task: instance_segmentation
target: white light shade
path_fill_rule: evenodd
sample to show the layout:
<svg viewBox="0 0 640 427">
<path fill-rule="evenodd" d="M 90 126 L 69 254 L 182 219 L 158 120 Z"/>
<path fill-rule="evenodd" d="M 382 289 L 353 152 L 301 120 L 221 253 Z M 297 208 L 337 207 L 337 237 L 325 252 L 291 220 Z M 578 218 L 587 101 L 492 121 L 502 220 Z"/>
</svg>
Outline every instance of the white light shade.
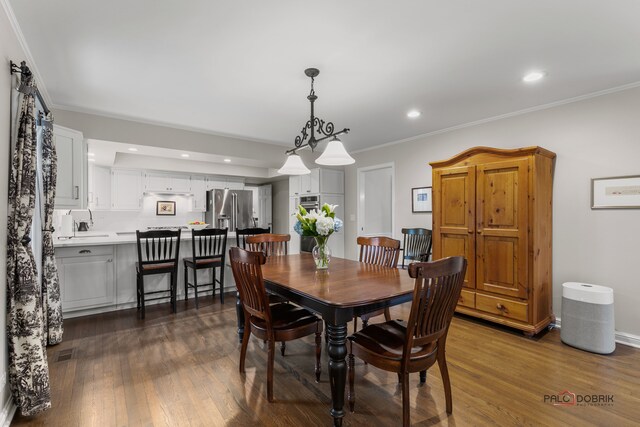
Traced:
<svg viewBox="0 0 640 427">
<path fill-rule="evenodd" d="M 285 164 L 277 171 L 279 174 L 290 175 L 299 175 L 310 174 L 311 171 L 305 166 L 300 156 L 296 154 L 288 155 Z"/>
<path fill-rule="evenodd" d="M 315 163 L 322 165 L 336 166 L 343 165 L 347 165 L 355 163 L 355 159 L 350 156 L 345 149 L 342 143 L 338 138 L 334 137 L 328 144 L 321 156 L 316 159 Z"/>
</svg>

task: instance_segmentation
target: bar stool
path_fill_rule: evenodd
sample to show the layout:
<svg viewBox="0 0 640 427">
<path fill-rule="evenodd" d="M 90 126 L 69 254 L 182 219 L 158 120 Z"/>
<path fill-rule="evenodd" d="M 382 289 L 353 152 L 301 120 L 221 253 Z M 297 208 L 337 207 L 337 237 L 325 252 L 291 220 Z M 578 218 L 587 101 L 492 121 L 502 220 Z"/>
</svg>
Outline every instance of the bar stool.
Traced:
<svg viewBox="0 0 640 427">
<path fill-rule="evenodd" d="M 145 319 L 145 302 L 167 298 L 167 292 L 170 299 L 173 314 L 176 312 L 176 302 L 178 267 L 180 239 L 181 230 L 155 230 L 143 232 L 137 230 L 136 232 L 138 259 L 136 266 L 137 300 L 137 307 L 141 312 L 142 319 Z M 170 273 L 170 285 L 168 290 L 161 290 L 145 292 L 144 287 L 144 276 Z M 144 297 L 151 294 L 166 294 L 161 296 L 147 299 Z"/>
<path fill-rule="evenodd" d="M 192 257 L 184 258 L 184 277 L 185 299 L 188 300 L 188 287 L 193 288 L 195 293 L 195 300 L 196 308 L 198 308 L 198 288 L 203 287 L 212 286 L 213 298 L 215 294 L 216 283 L 220 284 L 220 302 L 224 304 L 224 281 L 225 259 L 227 241 L 228 229 L 214 229 L 192 230 Z M 197 271 L 203 269 L 212 269 L 212 281 L 209 283 L 198 284 L 197 275 Z M 188 283 L 188 273 L 190 269 L 193 271 L 193 283 Z M 216 268 L 220 268 L 220 279 L 216 280 Z"/>
</svg>

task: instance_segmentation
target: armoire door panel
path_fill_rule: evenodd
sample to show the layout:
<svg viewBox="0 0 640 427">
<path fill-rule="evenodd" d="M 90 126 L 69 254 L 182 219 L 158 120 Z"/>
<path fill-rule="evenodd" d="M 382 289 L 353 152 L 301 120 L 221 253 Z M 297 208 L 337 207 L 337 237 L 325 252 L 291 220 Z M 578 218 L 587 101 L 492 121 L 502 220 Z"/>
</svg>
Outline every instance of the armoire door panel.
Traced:
<svg viewBox="0 0 640 427">
<path fill-rule="evenodd" d="M 527 256 L 528 208 L 528 160 L 523 160 L 498 162 L 477 166 L 477 187 L 478 191 L 476 241 L 477 266 L 476 288 L 482 290 L 519 298 L 527 298 L 528 292 Z"/>
<path fill-rule="evenodd" d="M 441 256 L 438 258 L 444 258 L 452 256 L 464 256 L 468 261 L 467 269 L 463 286 L 467 288 L 475 288 L 475 265 L 474 244 L 471 238 L 473 236 L 466 233 L 462 234 L 446 233 L 441 233 L 439 252 Z"/>
</svg>

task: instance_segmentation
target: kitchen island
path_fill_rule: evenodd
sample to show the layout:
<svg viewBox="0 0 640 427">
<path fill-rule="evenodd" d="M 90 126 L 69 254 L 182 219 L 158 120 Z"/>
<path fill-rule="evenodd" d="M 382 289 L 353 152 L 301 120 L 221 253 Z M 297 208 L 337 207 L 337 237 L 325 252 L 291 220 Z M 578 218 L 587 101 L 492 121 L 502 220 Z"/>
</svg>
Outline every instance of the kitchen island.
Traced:
<svg viewBox="0 0 640 427">
<path fill-rule="evenodd" d="M 62 305 L 64 316 L 68 318 L 109 311 L 133 308 L 137 306 L 135 264 L 137 260 L 136 231 L 106 232 L 95 231 L 93 232 L 77 232 L 75 237 L 61 238 L 54 236 L 54 245 L 60 283 Z M 184 268 L 182 259 L 192 255 L 191 231 L 182 231 L 181 237 L 177 292 L 178 299 L 184 299 Z M 169 275 L 145 276 L 145 290 L 169 289 Z M 227 256 L 224 279 L 224 292 L 236 290 Z M 198 270 L 198 283 L 211 283 L 211 270 Z M 227 243 L 228 247 L 236 245 L 235 232 L 229 232 Z M 198 291 L 200 297 L 210 297 L 211 292 Z M 236 304 L 232 298 L 228 303 Z M 154 303 L 163 302 L 161 300 L 149 302 Z"/>
</svg>

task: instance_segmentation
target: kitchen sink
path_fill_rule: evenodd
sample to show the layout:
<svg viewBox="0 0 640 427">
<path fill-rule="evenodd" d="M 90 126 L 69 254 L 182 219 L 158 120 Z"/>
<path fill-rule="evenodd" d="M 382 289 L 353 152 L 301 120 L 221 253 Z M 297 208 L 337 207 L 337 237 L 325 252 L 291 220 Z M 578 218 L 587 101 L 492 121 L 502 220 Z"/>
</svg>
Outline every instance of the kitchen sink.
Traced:
<svg viewBox="0 0 640 427">
<path fill-rule="evenodd" d="M 84 239 L 99 238 L 110 237 L 110 235 L 106 234 L 100 234 L 102 235 L 98 235 L 80 236 L 73 236 L 68 238 L 64 237 L 59 237 L 59 239 Z"/>
</svg>

